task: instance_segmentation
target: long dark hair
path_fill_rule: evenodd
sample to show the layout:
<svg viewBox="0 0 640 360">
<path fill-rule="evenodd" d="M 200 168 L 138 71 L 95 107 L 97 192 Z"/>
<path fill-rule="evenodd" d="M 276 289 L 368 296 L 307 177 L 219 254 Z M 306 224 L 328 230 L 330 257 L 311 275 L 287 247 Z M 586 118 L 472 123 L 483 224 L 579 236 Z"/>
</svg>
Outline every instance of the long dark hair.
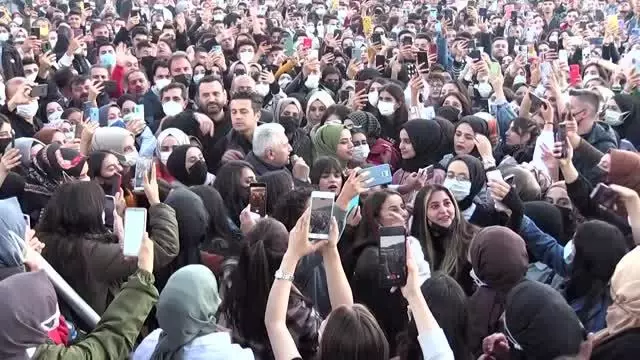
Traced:
<svg viewBox="0 0 640 360">
<path fill-rule="evenodd" d="M 229 221 L 228 211 L 220 194 L 215 188 L 207 185 L 190 186 L 190 190 L 200 197 L 209 215 L 209 220 L 207 236 L 208 240 L 215 239 L 224 239 L 227 243 L 229 251 L 235 254 L 239 253 L 239 242 L 242 237 L 233 233 Z"/>
<path fill-rule="evenodd" d="M 320 180 L 324 174 L 329 174 L 335 172 L 339 173 L 343 178 L 343 184 L 344 182 L 343 169 L 339 161 L 332 157 L 323 156 L 315 160 L 309 174 L 312 185 L 318 185 Z"/>
<path fill-rule="evenodd" d="M 275 273 L 279 267 L 283 256 L 287 249 L 288 235 L 287 231 L 282 224 L 271 218 L 266 218 L 259 221 L 247 235 L 245 243 L 241 251 L 237 266 L 232 275 L 232 285 L 228 290 L 219 311 L 234 332 L 235 340 L 245 346 L 255 342 L 269 348 L 269 340 L 264 323 L 264 317 L 267 301 Z"/>
<path fill-rule="evenodd" d="M 276 204 L 279 198 L 292 191 L 294 186 L 292 174 L 287 170 L 278 170 L 269 172 L 259 177 L 258 181 L 267 185 L 266 202 L 266 211 L 269 216 L 272 216 Z"/>
<path fill-rule="evenodd" d="M 604 296 L 608 296 L 608 284 L 618 262 L 629 250 L 624 236 L 618 228 L 606 222 L 598 220 L 591 220 L 578 226 L 574 238 L 575 252 L 566 289 L 566 298 L 569 303 L 580 298 L 584 298 L 584 305 L 576 312 L 582 323 L 587 327 L 591 308 L 599 302 Z"/>
<path fill-rule="evenodd" d="M 229 212 L 229 216 L 236 225 L 240 226 L 239 217 L 240 212 L 247 206 L 249 199 L 249 188 L 244 186 L 241 182 L 243 169 L 247 168 L 255 172 L 253 166 L 246 162 L 234 160 L 226 163 L 218 170 L 213 186 L 220 193 Z"/>
<path fill-rule="evenodd" d="M 37 236 L 46 246 L 42 252 L 43 256 L 83 298 L 87 298 L 85 283 L 93 282 L 94 276 L 88 270 L 88 260 L 82 250 L 85 241 L 96 241 L 106 243 L 117 243 L 117 238 L 109 232 L 103 222 L 104 202 L 105 195 L 101 187 L 96 182 L 91 181 L 87 182 L 73 182 L 62 184 L 51 197 L 36 228 Z"/>
<path fill-rule="evenodd" d="M 467 332 L 468 310 L 468 300 L 464 291 L 455 279 L 441 272 L 436 272 L 422 284 L 421 290 L 435 319 L 444 332 L 456 360 L 471 360 L 472 356 L 469 346 Z M 398 353 L 401 360 L 423 360 L 421 347 L 417 340 L 418 336 L 415 320 L 411 319 L 405 331 L 398 335 Z"/>
</svg>

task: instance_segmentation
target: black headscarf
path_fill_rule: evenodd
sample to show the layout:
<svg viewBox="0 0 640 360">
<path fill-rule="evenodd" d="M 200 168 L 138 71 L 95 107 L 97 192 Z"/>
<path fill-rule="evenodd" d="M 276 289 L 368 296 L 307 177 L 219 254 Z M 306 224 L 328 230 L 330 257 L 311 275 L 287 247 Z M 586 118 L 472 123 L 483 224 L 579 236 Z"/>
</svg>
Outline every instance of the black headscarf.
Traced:
<svg viewBox="0 0 640 360">
<path fill-rule="evenodd" d="M 525 208 L 525 215 L 532 219 L 540 229 L 557 240 L 561 244 L 564 246 L 572 236 L 575 229 L 575 225 L 573 226 L 573 230 L 568 233 L 565 229 L 565 225 L 563 221 L 563 213 L 554 205 L 545 201 L 532 201 L 524 204 Z"/>
<path fill-rule="evenodd" d="M 404 124 L 402 127 L 407 133 L 415 151 L 415 157 L 408 159 L 402 159 L 401 168 L 405 171 L 412 172 L 416 172 L 420 169 L 436 163 L 446 154 L 446 140 L 441 127 L 438 122 L 426 120 L 411 120 Z"/>
<path fill-rule="evenodd" d="M 613 127 L 614 130 L 618 132 L 620 138 L 629 140 L 633 144 L 636 149 L 640 148 L 640 101 L 635 96 L 622 94 L 616 94 L 613 98 L 622 112 L 628 112 L 622 125 Z"/>
<path fill-rule="evenodd" d="M 461 124 L 466 123 L 471 127 L 475 134 L 480 134 L 486 136 L 488 139 L 490 135 L 487 121 L 477 116 L 470 115 L 468 116 L 464 116 L 456 125 L 456 130 Z M 476 146 L 475 146 L 470 154 L 474 156 L 479 158 L 480 156 Z"/>
<path fill-rule="evenodd" d="M 535 281 L 525 280 L 513 288 L 508 295 L 505 308 L 505 321 L 508 331 L 504 330 L 524 349 L 519 352 L 512 347 L 512 359 L 552 359 L 561 356 L 578 354 L 581 342 L 586 339 L 586 333 L 576 314 L 558 291 L 549 286 Z"/>
<path fill-rule="evenodd" d="M 458 205 L 461 211 L 468 209 L 472 204 L 474 199 L 483 188 L 486 182 L 486 176 L 482 162 L 474 156 L 464 154 L 466 155 L 458 155 L 451 160 L 449 164 L 456 160 L 463 161 L 467 165 L 469 172 L 469 178 L 471 183 L 471 187 L 469 195 L 461 201 L 458 201 Z"/>
<path fill-rule="evenodd" d="M 189 149 L 196 146 L 190 145 L 181 145 L 174 148 L 167 161 L 166 167 L 171 175 L 178 181 L 187 186 L 203 185 L 206 180 L 207 168 L 206 163 L 196 163 L 189 169 L 186 168 L 186 155 Z"/>
</svg>

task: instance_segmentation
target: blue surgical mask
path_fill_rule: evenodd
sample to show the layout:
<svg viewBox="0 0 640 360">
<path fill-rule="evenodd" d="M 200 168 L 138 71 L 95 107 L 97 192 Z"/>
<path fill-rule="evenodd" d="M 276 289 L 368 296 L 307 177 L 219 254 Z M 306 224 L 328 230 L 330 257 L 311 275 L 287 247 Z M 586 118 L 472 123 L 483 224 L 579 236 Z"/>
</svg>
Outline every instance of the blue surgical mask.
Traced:
<svg viewBox="0 0 640 360">
<path fill-rule="evenodd" d="M 100 60 L 100 64 L 103 66 L 107 67 L 111 67 L 115 64 L 116 60 L 116 58 L 115 54 L 111 53 L 104 53 L 106 54 L 101 54 L 99 58 Z"/>
</svg>

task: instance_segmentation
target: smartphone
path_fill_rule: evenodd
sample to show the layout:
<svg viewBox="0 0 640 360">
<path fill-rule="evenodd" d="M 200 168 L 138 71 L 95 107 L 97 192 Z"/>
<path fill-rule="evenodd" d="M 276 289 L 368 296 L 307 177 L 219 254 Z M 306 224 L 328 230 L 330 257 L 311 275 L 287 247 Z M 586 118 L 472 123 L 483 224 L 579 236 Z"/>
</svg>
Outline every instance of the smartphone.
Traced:
<svg viewBox="0 0 640 360">
<path fill-rule="evenodd" d="M 350 96 L 350 91 L 344 89 L 339 91 L 339 102 L 341 103 L 345 103 L 349 100 Z"/>
<path fill-rule="evenodd" d="M 41 43 L 42 52 L 45 53 L 52 50 L 51 44 L 50 44 L 48 40 L 43 40 L 42 45 Z"/>
<path fill-rule="evenodd" d="M 111 195 L 105 195 L 104 212 L 104 218 L 105 226 L 110 229 L 113 229 L 114 221 L 115 199 L 115 197 Z"/>
<path fill-rule="evenodd" d="M 435 170 L 434 165 L 429 165 L 428 167 L 420 169 L 419 171 L 426 173 L 427 181 L 433 179 L 435 172 Z"/>
<path fill-rule="evenodd" d="M 375 60 L 375 64 L 376 68 L 383 67 L 386 65 L 386 59 L 385 55 L 376 55 Z"/>
<path fill-rule="evenodd" d="M 138 104 L 134 106 L 133 114 L 134 112 L 135 116 L 134 118 L 139 120 L 143 120 L 145 119 L 144 114 L 144 104 Z"/>
<path fill-rule="evenodd" d="M 479 8 L 478 11 L 478 16 L 483 19 L 486 19 L 487 15 L 487 8 Z"/>
<path fill-rule="evenodd" d="M 44 41 L 48 40 L 49 32 L 49 28 L 47 24 L 41 24 L 39 30 L 39 38 Z"/>
<path fill-rule="evenodd" d="M 356 81 L 356 86 L 355 90 L 356 94 L 359 94 L 361 91 L 366 90 L 367 86 L 367 83 L 363 81 Z"/>
<path fill-rule="evenodd" d="M 334 34 L 333 34 L 335 39 L 336 39 L 340 38 L 342 34 L 342 30 L 340 29 L 336 29 L 335 31 L 334 29 Z"/>
<path fill-rule="evenodd" d="M 303 48 L 306 49 L 311 49 L 312 45 L 312 39 L 308 37 L 304 37 L 306 38 L 303 38 Z"/>
<path fill-rule="evenodd" d="M 618 199 L 619 195 L 613 190 L 608 186 L 602 183 L 598 183 L 591 193 L 590 196 L 598 205 L 606 209 L 613 209 Z"/>
<path fill-rule="evenodd" d="M 353 46 L 351 53 L 351 59 L 360 61 L 360 60 L 362 57 L 362 48 L 354 47 Z"/>
<path fill-rule="evenodd" d="M 250 205 L 250 212 L 257 214 L 261 217 L 266 217 L 266 193 L 267 189 L 265 183 L 250 183 L 250 197 L 249 201 Z"/>
<path fill-rule="evenodd" d="M 147 226 L 147 210 L 144 208 L 127 208 L 125 212 L 124 229 L 123 254 L 126 256 L 130 256 L 137 257 L 139 253 Z"/>
<path fill-rule="evenodd" d="M 563 62 L 566 63 L 568 63 L 568 54 L 566 50 L 565 49 L 561 49 L 559 50 L 558 51 L 558 59 Z"/>
<path fill-rule="evenodd" d="M 469 52 L 469 57 L 475 61 L 477 61 L 481 60 L 481 54 L 480 50 L 476 49 L 474 49 Z"/>
<path fill-rule="evenodd" d="M 365 172 L 369 173 L 368 178 L 369 180 L 366 185 L 367 187 L 371 187 L 389 184 L 392 182 L 392 172 L 389 164 L 383 164 L 359 170 L 361 174 Z"/>
<path fill-rule="evenodd" d="M 436 33 L 441 33 L 442 31 L 442 27 L 441 22 L 438 21 L 435 25 L 435 29 L 434 29 Z"/>
<path fill-rule="evenodd" d="M 486 172 L 486 174 L 487 180 L 502 181 L 503 181 L 503 178 L 501 173 L 500 170 L 493 170 Z"/>
<path fill-rule="evenodd" d="M 373 45 L 378 45 L 382 43 L 381 33 L 373 33 L 371 38 L 372 40 Z"/>
<path fill-rule="evenodd" d="M 476 2 L 472 0 L 471 0 L 467 2 L 467 8 L 475 8 L 476 6 Z"/>
<path fill-rule="evenodd" d="M 85 29 L 83 28 L 74 28 L 72 29 L 73 33 L 73 36 L 76 37 L 83 36 L 85 33 Z"/>
<path fill-rule="evenodd" d="M 218 54 L 222 53 L 222 49 L 220 45 L 214 45 L 211 50 L 212 53 L 214 53 Z"/>
<path fill-rule="evenodd" d="M 569 64 L 570 72 L 569 81 L 571 85 L 574 85 L 580 82 L 581 80 L 580 70 L 580 66 L 577 64 L 571 64 L 570 66 Z"/>
<path fill-rule="evenodd" d="M 311 197 L 310 231 L 309 235 L 309 239 L 314 240 L 328 240 L 331 222 L 333 214 L 333 208 L 335 196 L 335 193 L 331 192 L 313 191 Z"/>
<path fill-rule="evenodd" d="M 47 96 L 48 90 L 48 85 L 46 84 L 39 84 L 32 87 L 30 94 L 31 97 L 40 97 L 42 98 Z"/>
<path fill-rule="evenodd" d="M 116 82 L 112 80 L 105 80 L 104 82 L 103 80 L 104 92 L 107 94 L 114 94 L 117 90 Z"/>
<path fill-rule="evenodd" d="M 401 287 L 405 285 L 407 280 L 406 249 L 406 229 L 403 227 L 380 227 L 379 256 L 379 260 L 380 274 L 379 278 L 381 287 L 387 288 L 392 287 Z"/>
<path fill-rule="evenodd" d="M 429 45 L 429 54 L 436 54 L 438 53 L 438 49 L 437 44 L 433 43 Z"/>
<path fill-rule="evenodd" d="M 402 46 L 412 46 L 413 44 L 413 38 L 411 36 L 407 35 L 403 37 L 401 42 L 402 44 Z"/>
<path fill-rule="evenodd" d="M 145 157 L 139 157 L 136 163 L 135 174 L 135 178 L 134 176 L 133 183 L 134 191 L 144 191 L 144 178 L 145 174 L 150 177 L 151 166 L 153 165 L 153 159 Z"/>
<path fill-rule="evenodd" d="M 518 19 L 518 12 L 514 10 L 512 10 L 510 14 L 511 22 L 514 24 L 516 24 Z"/>
<path fill-rule="evenodd" d="M 418 65 L 424 64 L 425 69 L 428 69 L 429 65 L 428 58 L 428 53 L 423 51 L 419 51 L 418 53 L 417 51 L 417 59 Z"/>
<path fill-rule="evenodd" d="M 566 123 L 563 122 L 558 124 L 558 125 L 554 130 L 554 141 L 557 142 L 562 142 L 561 158 L 566 158 L 567 156 L 567 138 Z"/>
<path fill-rule="evenodd" d="M 31 27 L 30 32 L 30 36 L 36 37 L 36 38 L 40 39 L 40 28 L 38 27 Z"/>
<path fill-rule="evenodd" d="M 327 54 L 334 54 L 335 50 L 333 47 L 326 46 L 324 50 L 324 54 L 326 55 Z"/>
</svg>

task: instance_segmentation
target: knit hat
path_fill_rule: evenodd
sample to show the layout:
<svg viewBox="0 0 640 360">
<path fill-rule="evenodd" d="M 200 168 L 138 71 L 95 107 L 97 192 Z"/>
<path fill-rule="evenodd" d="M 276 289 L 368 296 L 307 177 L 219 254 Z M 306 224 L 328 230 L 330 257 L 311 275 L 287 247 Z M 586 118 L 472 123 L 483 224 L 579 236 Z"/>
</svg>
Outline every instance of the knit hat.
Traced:
<svg viewBox="0 0 640 360">
<path fill-rule="evenodd" d="M 507 298 L 504 315 L 505 335 L 515 341 L 526 355 L 526 358 L 537 359 L 553 359 L 559 356 L 574 355 L 578 353 L 582 341 L 586 339 L 586 332 L 575 312 L 558 291 L 547 285 L 534 281 L 524 280 L 510 291 Z"/>
</svg>

